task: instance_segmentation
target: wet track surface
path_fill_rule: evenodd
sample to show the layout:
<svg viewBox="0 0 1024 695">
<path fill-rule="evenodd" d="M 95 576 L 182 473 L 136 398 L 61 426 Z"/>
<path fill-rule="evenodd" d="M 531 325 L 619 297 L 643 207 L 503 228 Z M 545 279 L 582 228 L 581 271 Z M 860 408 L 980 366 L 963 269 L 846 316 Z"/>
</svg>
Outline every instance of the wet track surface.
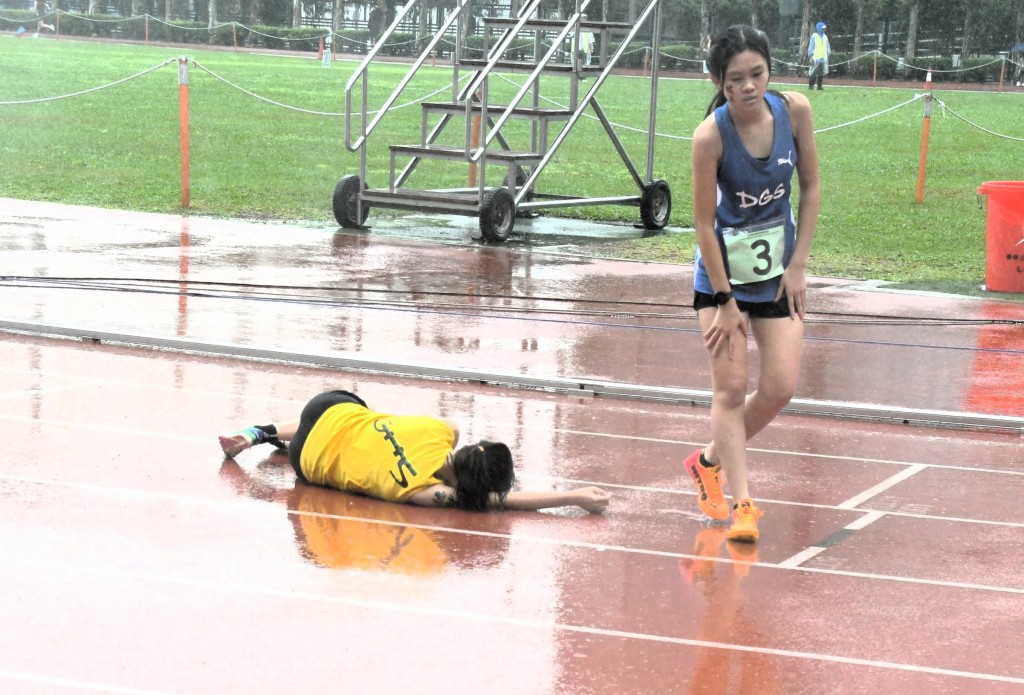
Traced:
<svg viewBox="0 0 1024 695">
<path fill-rule="evenodd" d="M 145 215 L 0 199 L 0 324 L 0 418 L 8 428 L 0 477 L 0 670 L 0 691 L 16 693 L 399 693 L 414 685 L 428 692 L 535 694 L 699 693 L 1024 693 L 1024 658 L 1018 645 L 1024 602 L 1018 555 L 1024 544 L 1024 448 L 1020 429 L 954 429 L 785 413 L 751 444 L 751 489 L 765 513 L 757 546 L 731 543 L 701 516 L 679 462 L 708 436 L 708 409 L 650 397 L 659 389 L 708 390 L 707 361 L 689 302 L 689 268 L 578 257 L 555 249 L 620 231 L 537 231 L 501 247 L 476 243 L 464 218 L 376 225 L 372 232 Z M 799 398 L 808 403 L 984 414 L 1010 424 L 1024 415 L 1024 304 L 886 291 L 870 283 L 814 278 Z M 383 410 L 437 414 L 459 422 L 465 438 L 506 440 L 515 452 L 521 485 L 536 490 L 598 484 L 614 494 L 606 515 L 575 512 L 475 514 L 388 504 L 297 483 L 284 458 L 261 446 L 225 462 L 216 434 L 261 420 L 293 418 L 309 397 L 326 388 L 350 388 Z M 565 389 L 574 382 L 636 386 L 642 399 Z M 464 377 L 473 370 L 522 382 L 518 389 Z M 374 360 L 375 370 L 337 367 L 344 360 Z M 526 387 L 530 379 L 564 387 Z"/>
</svg>

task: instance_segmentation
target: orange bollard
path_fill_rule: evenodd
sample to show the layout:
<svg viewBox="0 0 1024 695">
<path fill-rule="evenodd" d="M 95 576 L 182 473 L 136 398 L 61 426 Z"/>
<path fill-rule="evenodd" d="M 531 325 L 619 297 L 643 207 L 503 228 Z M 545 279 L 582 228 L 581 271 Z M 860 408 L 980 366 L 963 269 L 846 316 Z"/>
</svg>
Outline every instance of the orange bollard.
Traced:
<svg viewBox="0 0 1024 695">
<path fill-rule="evenodd" d="M 481 125 L 480 116 L 478 115 L 473 118 L 471 134 L 471 147 L 474 151 L 479 145 Z M 477 167 L 475 162 L 469 163 L 468 187 L 476 187 Z"/>
<path fill-rule="evenodd" d="M 873 58 L 873 70 L 872 83 L 872 87 L 876 87 L 877 73 L 878 55 L 876 51 Z"/>
<path fill-rule="evenodd" d="M 925 102 L 925 109 L 922 136 L 922 140 L 919 164 L 919 170 L 916 194 L 916 202 L 919 204 L 923 202 L 923 198 L 925 175 L 930 129 L 930 122 L 933 97 L 931 93 L 932 85 L 932 75 L 930 70 L 926 73 L 925 91 L 926 89 Z"/>
<path fill-rule="evenodd" d="M 147 14 L 145 18 L 145 45 L 148 46 L 149 28 L 149 15 Z"/>
<path fill-rule="evenodd" d="M 1006 64 L 1006 58 L 1004 57 L 1001 63 L 1000 75 L 999 82 L 999 91 L 1001 94 L 1004 90 L 1004 83 Z"/>
<path fill-rule="evenodd" d="M 644 51 L 643 68 L 643 76 L 645 79 L 648 75 L 648 65 L 649 49 Z"/>
<path fill-rule="evenodd" d="M 317 56 L 319 60 L 323 60 L 324 48 L 324 41 L 322 37 L 321 36 L 319 43 L 319 47 L 318 54 Z"/>
<path fill-rule="evenodd" d="M 187 210 L 190 206 L 189 149 L 189 111 L 187 58 L 179 58 L 179 109 L 180 131 L 181 177 L 181 207 Z"/>
</svg>

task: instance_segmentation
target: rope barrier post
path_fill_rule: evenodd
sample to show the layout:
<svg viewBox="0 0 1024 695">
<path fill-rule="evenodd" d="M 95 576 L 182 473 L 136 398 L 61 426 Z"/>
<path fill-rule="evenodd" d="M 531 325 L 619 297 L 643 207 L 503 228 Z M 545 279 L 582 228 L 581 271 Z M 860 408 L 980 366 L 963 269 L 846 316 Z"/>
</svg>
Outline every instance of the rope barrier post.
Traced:
<svg viewBox="0 0 1024 695">
<path fill-rule="evenodd" d="M 237 24 L 233 22 L 232 24 L 233 44 L 233 50 L 237 51 L 238 48 L 237 43 L 237 32 L 236 30 Z"/>
<path fill-rule="evenodd" d="M 1001 94 L 1004 90 L 1004 79 L 1005 75 L 1006 63 L 1007 58 L 1004 56 L 1001 61 L 1000 75 L 999 82 L 999 91 Z"/>
<path fill-rule="evenodd" d="M 876 50 L 873 56 L 873 68 L 872 83 L 872 87 L 877 87 L 877 73 L 878 57 L 878 53 Z"/>
<path fill-rule="evenodd" d="M 60 27 L 61 13 L 59 10 L 56 15 L 55 28 L 55 38 L 59 39 L 60 35 Z"/>
<path fill-rule="evenodd" d="M 189 156 L 189 126 L 188 83 L 187 58 L 182 56 L 179 60 L 179 99 L 180 133 L 181 175 L 181 205 L 183 209 L 188 209 L 190 205 Z"/>
<path fill-rule="evenodd" d="M 148 13 L 145 17 L 145 45 L 148 46 L 149 38 L 149 17 Z"/>
<path fill-rule="evenodd" d="M 919 205 L 923 202 L 923 198 L 926 164 L 929 139 L 932 104 L 933 96 L 931 92 L 932 88 L 932 74 L 930 69 L 926 74 L 925 91 L 925 108 L 922 135 L 922 140 L 919 164 L 919 170 L 916 194 L 916 201 Z"/>
<path fill-rule="evenodd" d="M 648 77 L 648 61 L 650 50 L 650 48 L 646 48 L 644 51 L 643 66 L 643 77 L 646 78 Z"/>
<path fill-rule="evenodd" d="M 475 115 L 472 122 L 471 139 L 471 149 L 476 150 L 479 146 L 480 135 L 481 129 L 481 115 Z M 477 166 L 475 162 L 470 162 L 469 166 L 468 183 L 468 187 L 476 187 L 477 170 Z"/>
</svg>

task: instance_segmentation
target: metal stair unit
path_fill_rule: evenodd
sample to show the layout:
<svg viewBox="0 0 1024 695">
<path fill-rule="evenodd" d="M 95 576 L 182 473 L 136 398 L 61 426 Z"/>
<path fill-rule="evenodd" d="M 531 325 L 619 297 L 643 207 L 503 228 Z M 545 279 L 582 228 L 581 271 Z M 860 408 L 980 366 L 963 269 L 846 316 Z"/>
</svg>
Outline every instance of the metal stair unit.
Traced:
<svg viewBox="0 0 1024 695">
<path fill-rule="evenodd" d="M 472 0 L 459 0 L 372 119 L 368 119 L 369 68 L 387 40 L 421 0 L 408 1 L 347 82 L 345 93 L 345 146 L 360 155 L 359 174 L 344 175 L 335 186 L 332 202 L 335 219 L 344 228 L 362 228 L 371 207 L 477 216 L 484 240 L 507 241 L 518 215 L 528 215 L 538 209 L 592 205 L 625 205 L 638 207 L 645 229 L 662 229 L 667 225 L 671 210 L 671 193 L 667 182 L 653 179 L 654 134 L 660 47 L 661 0 L 651 0 L 632 24 L 582 20 L 590 0 L 576 0 L 575 10 L 567 20 L 536 18 L 540 0 L 529 0 L 519 9 L 513 0 L 511 18 L 484 17 L 484 58 L 466 57 L 464 22 L 472 13 Z M 588 106 L 592 108 L 640 191 L 636 194 L 596 198 L 542 193 L 535 189 L 539 177 Z M 421 142 L 414 145 L 390 145 L 390 174 L 387 188 L 367 187 L 367 140 L 454 24 L 452 101 L 422 103 Z M 597 100 L 597 94 L 635 35 L 652 15 L 651 97 L 649 106 L 646 177 L 642 176 L 626 151 Z M 420 190 L 403 187 L 420 162 L 429 159 L 451 160 L 477 166 L 476 178 L 467 188 Z M 581 30 L 626 32 L 616 52 L 606 59 L 608 41 L 600 41 L 601 53 L 597 66 L 583 66 L 575 49 L 568 63 L 556 61 L 567 39 L 576 47 Z M 529 73 L 527 80 L 508 105 L 489 104 L 489 79 L 494 71 Z M 556 74 L 570 78 L 569 108 L 541 108 L 540 103 L 540 76 Z M 530 150 L 514 151 L 500 130 L 511 118 L 531 121 Z M 465 138 L 460 147 L 436 144 L 445 128 L 456 118 L 465 118 Z M 508 60 L 504 57 L 519 36 L 533 34 L 533 61 Z M 506 173 L 501 187 L 486 186 L 487 165 L 501 166 Z M 579 98 L 580 80 L 586 75 L 597 76 L 583 98 Z M 560 130 L 549 143 L 549 124 L 564 121 Z M 460 89 L 460 69 L 475 71 Z M 542 56 L 542 37 L 556 34 Z M 491 28 L 500 31 L 496 43 L 488 48 Z M 353 110 L 353 93 L 359 88 L 361 95 L 359 107 Z M 410 157 L 399 173 L 396 166 L 398 157 Z M 429 115 L 440 115 L 436 124 L 428 130 Z M 480 129 L 478 141 L 471 127 L 475 117 Z M 532 92 L 531 106 L 519 105 Z M 353 120 L 359 130 L 353 139 Z"/>
</svg>

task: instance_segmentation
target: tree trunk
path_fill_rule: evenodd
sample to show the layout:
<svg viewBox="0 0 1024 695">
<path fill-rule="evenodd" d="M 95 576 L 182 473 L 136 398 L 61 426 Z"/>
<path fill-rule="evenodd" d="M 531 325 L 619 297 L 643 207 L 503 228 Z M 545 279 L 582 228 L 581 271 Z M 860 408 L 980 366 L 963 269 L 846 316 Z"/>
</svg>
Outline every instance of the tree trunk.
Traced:
<svg viewBox="0 0 1024 695">
<path fill-rule="evenodd" d="M 345 5 L 344 0 L 334 0 L 332 12 L 332 32 L 336 34 L 340 32 L 343 26 L 343 22 L 345 9 Z"/>
<path fill-rule="evenodd" d="M 760 8 L 761 0 L 751 0 L 751 26 L 755 28 L 760 28 Z"/>
<path fill-rule="evenodd" d="M 302 0 L 293 0 L 292 24 L 292 28 L 298 28 L 301 26 L 302 16 Z"/>
<path fill-rule="evenodd" d="M 710 34 L 711 27 L 711 23 L 710 19 L 713 8 L 713 0 L 701 0 L 701 6 L 700 10 L 701 14 L 700 25 L 700 35 L 702 39 Z"/>
<path fill-rule="evenodd" d="M 856 0 L 856 14 L 854 38 L 853 50 L 854 60 L 861 54 L 862 44 L 862 38 L 864 22 L 864 8 L 865 0 Z"/>
<path fill-rule="evenodd" d="M 803 0 L 803 11 L 800 30 L 800 64 L 807 64 L 808 60 L 807 55 L 807 50 L 809 45 L 810 35 L 812 33 L 811 24 L 811 19 L 813 8 L 813 0 Z"/>
<path fill-rule="evenodd" d="M 968 58 L 971 52 L 973 40 L 972 34 L 973 30 L 972 24 L 973 24 L 974 5 L 971 1 L 965 4 L 965 16 L 963 30 L 963 39 L 961 49 L 961 55 L 962 59 Z"/>
<path fill-rule="evenodd" d="M 1024 0 L 1020 0 L 1019 5 L 1017 19 L 1017 23 L 1014 46 L 1018 44 L 1024 39 Z"/>
<path fill-rule="evenodd" d="M 628 21 L 630 24 L 634 24 L 637 16 L 637 0 L 629 0 L 628 13 Z"/>
<path fill-rule="evenodd" d="M 909 8 L 909 14 L 908 27 L 905 51 L 905 62 L 910 63 L 916 55 L 916 48 L 920 9 L 920 0 L 911 0 Z"/>
<path fill-rule="evenodd" d="M 100 0 L 90 0 L 88 8 L 88 14 L 98 14 L 102 12 Z"/>
<path fill-rule="evenodd" d="M 208 0 L 208 28 L 212 29 L 218 22 L 217 15 L 218 13 L 217 0 Z M 211 40 L 213 39 L 213 35 L 211 33 Z"/>
</svg>

